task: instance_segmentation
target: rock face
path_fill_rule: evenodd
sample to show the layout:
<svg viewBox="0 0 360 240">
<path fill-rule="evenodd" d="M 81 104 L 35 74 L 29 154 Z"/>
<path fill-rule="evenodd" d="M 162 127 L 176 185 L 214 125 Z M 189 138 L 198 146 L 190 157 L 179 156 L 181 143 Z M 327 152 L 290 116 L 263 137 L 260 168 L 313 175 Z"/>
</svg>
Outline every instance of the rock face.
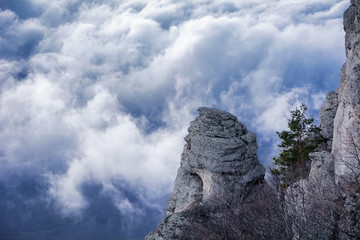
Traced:
<svg viewBox="0 0 360 240">
<path fill-rule="evenodd" d="M 351 233 L 354 238 L 348 235 L 341 237 L 344 239 L 360 239 L 360 155 L 359 151 L 360 147 L 360 0 L 351 0 L 351 5 L 344 14 L 345 45 L 346 49 L 346 62 L 343 67 L 341 73 L 341 80 L 338 92 L 338 101 L 339 105 L 336 114 L 334 124 L 334 131 L 332 152 L 335 157 L 335 167 L 336 181 L 341 188 L 340 194 L 343 200 L 344 213 L 339 222 L 340 227 L 346 232 Z"/>
<path fill-rule="evenodd" d="M 181 163 L 175 183 L 174 192 L 169 209 L 175 213 L 185 210 L 194 200 L 199 198 L 205 201 L 209 199 L 214 194 L 230 193 L 236 191 L 244 191 L 250 183 L 263 179 L 265 169 L 259 162 L 257 158 L 257 151 L 256 134 L 246 130 L 245 126 L 237 121 L 236 117 L 223 111 L 206 108 L 199 108 L 200 116 L 193 121 L 189 129 L 189 134 L 185 137 L 186 143 L 182 156 Z"/>
<path fill-rule="evenodd" d="M 360 239 L 360 155 L 359 151 L 360 147 L 360 0 L 352 0 L 351 5 L 344 14 L 344 21 L 346 56 L 346 61 L 341 70 L 341 78 L 340 85 L 336 93 L 329 93 L 320 113 L 321 125 L 321 134 L 326 140 L 326 151 L 310 154 L 312 161 L 310 174 L 308 178 L 297 182 L 288 188 L 285 197 L 286 201 L 287 213 L 290 219 L 295 239 Z"/>
<path fill-rule="evenodd" d="M 311 169 L 308 178 L 298 181 L 288 188 L 285 196 L 286 210 L 287 214 L 292 221 L 292 230 L 294 235 L 294 239 L 336 239 L 336 233 L 337 215 L 333 210 L 337 208 L 335 202 L 338 197 L 338 189 L 335 183 L 334 164 L 334 159 L 331 153 L 327 151 L 310 153 L 311 163 Z"/>
<path fill-rule="evenodd" d="M 169 204 L 167 215 L 163 221 L 156 230 L 148 235 L 145 239 L 176 239 L 180 237 L 182 227 L 187 223 L 186 212 L 195 207 L 200 208 L 202 204 L 210 202 L 219 196 L 239 193 L 244 199 L 249 196 L 256 185 L 264 181 L 265 170 L 258 160 L 257 155 L 257 150 L 256 135 L 246 129 L 244 125 L 236 120 L 238 119 L 229 113 L 219 110 L 207 108 L 201 108 L 198 110 L 200 115 L 192 122 L 188 130 L 189 134 L 185 137 L 186 143 L 181 160 L 181 164 L 175 182 L 173 194 Z"/>
<path fill-rule="evenodd" d="M 349 165 L 354 165 L 352 154 L 354 151 L 354 144 L 360 146 L 359 142 L 360 130 L 360 43 L 359 39 L 360 29 L 360 1 L 356 0 L 352 0 L 351 5 L 344 14 L 345 45 L 346 49 L 346 62 L 343 67 L 341 73 L 341 80 L 340 85 L 337 91 L 338 95 L 338 106 L 334 122 L 334 130 L 332 152 L 335 157 L 335 165 L 336 175 L 341 177 L 349 172 Z"/>
<path fill-rule="evenodd" d="M 334 120 L 338 106 L 338 94 L 335 92 L 331 92 L 327 94 L 325 103 L 322 106 L 320 112 L 320 122 L 321 134 L 324 138 L 326 140 L 326 144 L 325 149 L 331 152 L 333 136 L 334 128 Z"/>
</svg>

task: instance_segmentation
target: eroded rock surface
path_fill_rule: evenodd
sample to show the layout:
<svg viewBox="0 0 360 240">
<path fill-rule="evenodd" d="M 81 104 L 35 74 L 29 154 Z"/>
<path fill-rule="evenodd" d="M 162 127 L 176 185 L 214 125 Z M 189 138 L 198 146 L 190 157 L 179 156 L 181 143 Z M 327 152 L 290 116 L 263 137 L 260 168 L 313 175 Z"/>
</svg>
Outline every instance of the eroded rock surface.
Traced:
<svg viewBox="0 0 360 240">
<path fill-rule="evenodd" d="M 260 163 L 257 157 L 257 150 L 256 135 L 248 130 L 242 123 L 238 122 L 236 117 L 229 113 L 219 110 L 207 108 L 199 108 L 199 115 L 191 124 L 188 130 L 189 134 L 185 137 L 186 143 L 181 159 L 181 164 L 175 182 L 173 194 L 169 204 L 169 208 L 166 217 L 156 230 L 148 235 L 145 239 L 175 239 L 179 238 L 182 229 L 187 223 L 186 213 L 195 207 L 200 208 L 202 204 L 209 203 L 223 195 L 229 196 L 234 195 L 243 197 L 244 199 L 250 196 L 252 191 L 256 185 L 263 184 L 264 180 L 265 169 Z"/>
<path fill-rule="evenodd" d="M 351 5 L 344 14 L 345 45 L 346 49 L 346 62 L 343 67 L 341 73 L 341 82 L 337 91 L 338 93 L 338 106 L 334 122 L 334 131 L 332 151 L 335 157 L 335 165 L 336 175 L 340 177 L 350 172 L 349 165 L 354 165 L 354 160 L 352 156 L 356 145 L 360 146 L 359 138 L 360 134 L 360 42 L 359 38 L 360 28 L 360 2 L 356 0 L 352 0 Z"/>
<path fill-rule="evenodd" d="M 326 100 L 322 106 L 320 112 L 320 121 L 321 135 L 324 137 L 326 146 L 325 145 L 326 150 L 331 151 L 332 145 L 333 136 L 334 128 L 334 120 L 338 106 L 338 94 L 335 92 L 331 92 L 326 95 Z"/>
<path fill-rule="evenodd" d="M 288 187 L 285 197 L 286 207 L 287 214 L 291 220 L 294 239 L 336 239 L 337 224 L 336 201 L 339 198 L 337 185 L 335 184 L 334 161 L 333 155 L 327 151 L 310 153 L 311 163 L 311 169 L 308 178 L 299 181 Z"/>
<path fill-rule="evenodd" d="M 325 147 L 328 151 L 310 154 L 312 162 L 309 178 L 298 181 L 287 189 L 286 198 L 287 213 L 292 221 L 292 227 L 295 239 L 360 239 L 360 202 L 359 182 L 360 178 L 360 52 L 360 0 L 352 0 L 351 5 L 344 14 L 344 21 L 346 56 L 346 61 L 341 70 L 341 78 L 340 85 L 336 93 L 329 93 L 320 113 L 321 125 L 321 134 L 326 140 L 327 146 Z"/>
</svg>

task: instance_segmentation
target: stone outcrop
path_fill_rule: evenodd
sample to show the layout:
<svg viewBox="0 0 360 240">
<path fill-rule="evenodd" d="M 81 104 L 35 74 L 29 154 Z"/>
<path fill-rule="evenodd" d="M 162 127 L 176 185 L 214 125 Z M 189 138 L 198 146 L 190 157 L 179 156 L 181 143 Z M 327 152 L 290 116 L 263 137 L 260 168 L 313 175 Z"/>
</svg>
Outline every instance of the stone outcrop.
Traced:
<svg viewBox="0 0 360 240">
<path fill-rule="evenodd" d="M 352 153 L 354 152 L 354 144 L 360 146 L 359 140 L 360 132 L 360 38 L 360 2 L 357 0 L 352 0 L 351 5 L 344 14 L 345 45 L 346 51 L 346 62 L 342 68 L 341 73 L 341 80 L 340 85 L 337 91 L 338 95 L 338 106 L 334 122 L 334 130 L 332 152 L 335 157 L 335 165 L 336 175 L 340 177 L 349 172 L 349 165 L 354 165 Z"/>
<path fill-rule="evenodd" d="M 331 92 L 326 95 L 326 100 L 322 106 L 320 112 L 320 122 L 321 134 L 325 140 L 325 145 L 326 143 L 325 149 L 331 152 L 333 136 L 334 128 L 334 120 L 338 106 L 338 94 L 335 92 Z"/>
<path fill-rule="evenodd" d="M 326 141 L 326 151 L 311 154 L 311 170 L 308 178 L 299 181 L 288 188 L 285 198 L 288 216 L 292 219 L 292 228 L 294 235 L 294 239 L 360 239 L 360 157 L 359 153 L 360 145 L 360 0 L 352 0 L 351 5 L 344 14 L 344 21 L 346 56 L 346 61 L 341 70 L 340 85 L 336 93 L 329 93 L 320 111 L 321 133 Z"/>
<path fill-rule="evenodd" d="M 345 47 L 346 51 L 346 61 L 341 70 L 341 78 L 340 85 L 337 91 L 338 95 L 338 106 L 334 122 L 334 130 L 332 152 L 335 158 L 335 170 L 336 182 L 341 189 L 340 194 L 343 201 L 343 212 L 342 217 L 339 222 L 339 225 L 344 231 L 360 238 L 360 167 L 360 156 L 359 152 L 360 146 L 360 0 L 352 0 L 351 5 L 344 14 Z M 343 239 L 349 238 L 349 235 L 344 235 Z"/>
<path fill-rule="evenodd" d="M 220 196 L 230 196 L 233 194 L 245 199 L 250 197 L 256 185 L 263 184 L 264 180 L 265 169 L 260 163 L 257 157 L 257 150 L 256 135 L 246 129 L 244 125 L 236 120 L 238 119 L 229 113 L 219 110 L 207 108 L 201 108 L 198 110 L 200 115 L 192 122 L 188 130 L 189 134 L 185 137 L 186 143 L 181 159 L 181 164 L 175 182 L 173 194 L 169 204 L 166 217 L 156 230 L 148 235 L 145 239 L 175 239 L 179 238 L 182 229 L 188 222 L 186 213 L 194 208 L 200 208 L 204 204 L 209 203 Z"/>
<path fill-rule="evenodd" d="M 311 153 L 310 155 L 311 161 L 311 169 L 308 178 L 299 181 L 288 187 L 285 197 L 286 209 L 287 214 L 292 221 L 292 230 L 294 235 L 294 239 L 336 239 L 335 235 L 336 235 L 337 214 L 332 210 L 336 209 L 335 201 L 338 199 L 338 189 L 335 183 L 334 164 L 334 159 L 331 153 L 326 151 Z"/>
<path fill-rule="evenodd" d="M 335 167 L 336 181 L 341 189 L 340 194 L 343 201 L 343 213 L 338 225 L 343 229 L 342 239 L 360 239 L 360 145 L 360 0 L 351 0 L 351 5 L 344 14 L 345 45 L 346 51 L 346 61 L 341 72 L 341 80 L 338 92 L 338 100 L 339 104 L 335 118 L 334 125 L 333 147 L 332 152 L 335 157 Z M 352 233 L 350 235 L 345 233 Z"/>
</svg>

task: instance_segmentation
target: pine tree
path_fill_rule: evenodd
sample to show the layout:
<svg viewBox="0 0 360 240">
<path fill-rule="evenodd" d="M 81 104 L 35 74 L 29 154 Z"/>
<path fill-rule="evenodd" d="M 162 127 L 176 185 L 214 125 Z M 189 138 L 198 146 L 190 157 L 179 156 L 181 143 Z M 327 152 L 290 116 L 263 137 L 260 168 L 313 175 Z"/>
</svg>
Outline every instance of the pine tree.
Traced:
<svg viewBox="0 0 360 240">
<path fill-rule="evenodd" d="M 278 157 L 273 157 L 275 168 L 270 169 L 272 174 L 278 177 L 280 181 L 280 186 L 286 187 L 293 182 L 299 179 L 307 176 L 310 168 L 310 162 L 309 153 L 315 150 L 320 143 L 324 141 L 320 134 L 320 128 L 314 125 L 314 119 L 309 117 L 307 113 L 307 107 L 303 103 L 300 107 L 291 112 L 291 117 L 288 121 L 288 131 L 277 132 L 277 134 L 281 140 L 281 144 L 277 145 L 283 150 Z"/>
</svg>

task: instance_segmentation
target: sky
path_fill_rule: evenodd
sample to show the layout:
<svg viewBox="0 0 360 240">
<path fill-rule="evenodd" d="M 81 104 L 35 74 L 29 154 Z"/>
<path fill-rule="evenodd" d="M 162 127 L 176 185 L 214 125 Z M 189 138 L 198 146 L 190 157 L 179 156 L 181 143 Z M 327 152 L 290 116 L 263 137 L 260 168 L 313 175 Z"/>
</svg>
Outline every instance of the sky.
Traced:
<svg viewBox="0 0 360 240">
<path fill-rule="evenodd" d="M 277 132 L 286 129 L 288 112 L 303 103 L 307 105 L 312 116 L 316 119 L 327 92 L 336 90 L 339 83 L 340 68 L 345 61 L 344 38 L 342 15 L 351 2 L 346 0 L 141 0 L 0 0 L 0 199 L 0 239 L 40 239 L 39 235 L 61 239 L 82 239 L 85 235 L 113 239 L 140 239 L 158 224 L 164 213 L 167 198 L 171 193 L 189 124 L 197 115 L 197 108 L 204 106 L 217 108 L 231 112 L 252 131 L 257 134 L 259 160 L 267 167 L 271 166 L 272 158 L 279 153 Z"/>
</svg>

